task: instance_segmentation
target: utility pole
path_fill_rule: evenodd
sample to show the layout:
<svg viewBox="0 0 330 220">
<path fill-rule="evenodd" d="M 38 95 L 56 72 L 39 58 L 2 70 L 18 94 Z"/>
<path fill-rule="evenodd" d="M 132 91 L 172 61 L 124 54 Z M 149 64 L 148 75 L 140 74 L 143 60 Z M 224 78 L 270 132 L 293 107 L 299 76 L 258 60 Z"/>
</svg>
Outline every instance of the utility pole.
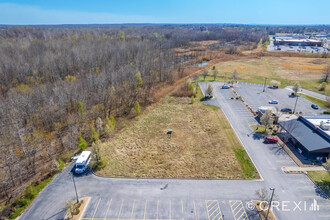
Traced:
<svg viewBox="0 0 330 220">
<path fill-rule="evenodd" d="M 265 77 L 264 87 L 263 88 L 263 92 L 265 92 L 266 83 L 267 79 L 267 77 Z"/>
<path fill-rule="evenodd" d="M 273 197 L 275 189 L 276 188 L 270 188 L 271 191 L 272 189 L 272 193 L 269 204 L 268 205 L 267 216 L 266 214 L 265 220 L 268 220 L 269 209 L 270 210 Z"/>
<path fill-rule="evenodd" d="M 71 173 L 72 178 L 73 182 L 76 195 L 77 204 L 78 202 L 79 204 L 79 201 L 77 191 L 75 182 L 74 177 L 75 176 Z M 69 174 L 70 174 L 70 173 L 69 172 Z"/>
<path fill-rule="evenodd" d="M 295 113 L 296 107 L 298 99 L 299 96 L 297 94 L 297 96 L 294 108 L 293 113 L 294 115 Z"/>
</svg>

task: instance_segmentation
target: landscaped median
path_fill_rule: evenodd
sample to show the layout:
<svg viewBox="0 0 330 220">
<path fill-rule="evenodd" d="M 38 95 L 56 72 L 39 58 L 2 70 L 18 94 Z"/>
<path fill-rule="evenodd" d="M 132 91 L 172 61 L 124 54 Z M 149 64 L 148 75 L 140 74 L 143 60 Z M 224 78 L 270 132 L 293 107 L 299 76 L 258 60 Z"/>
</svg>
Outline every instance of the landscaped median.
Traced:
<svg viewBox="0 0 330 220">
<path fill-rule="evenodd" d="M 79 203 L 78 203 L 75 201 L 67 201 L 65 205 L 65 209 L 67 210 L 67 213 L 64 219 L 67 220 L 79 220 L 83 216 L 85 209 L 88 205 L 90 200 L 90 197 L 85 197 L 87 198 L 83 198 L 79 199 Z"/>
</svg>

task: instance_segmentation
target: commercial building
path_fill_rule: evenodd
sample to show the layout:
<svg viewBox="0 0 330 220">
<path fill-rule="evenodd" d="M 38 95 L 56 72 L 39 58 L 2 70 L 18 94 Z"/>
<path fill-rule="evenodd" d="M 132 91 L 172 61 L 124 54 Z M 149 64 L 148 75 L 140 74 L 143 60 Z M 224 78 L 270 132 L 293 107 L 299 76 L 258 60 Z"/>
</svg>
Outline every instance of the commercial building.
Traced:
<svg viewBox="0 0 330 220">
<path fill-rule="evenodd" d="M 272 39 L 274 39 L 274 45 L 279 45 L 296 46 L 313 46 L 320 47 L 324 44 L 323 43 L 321 40 L 317 39 L 295 38 L 293 37 L 284 37 L 276 36 Z"/>
<path fill-rule="evenodd" d="M 301 116 L 297 117 L 293 116 L 285 116 L 280 118 L 278 123 L 280 124 L 282 129 L 281 134 L 286 133 L 281 137 L 286 137 L 285 139 L 295 147 L 298 151 L 301 154 L 309 159 L 321 160 L 320 161 L 324 160 L 330 156 L 330 116 L 322 115 L 320 116 Z"/>
</svg>

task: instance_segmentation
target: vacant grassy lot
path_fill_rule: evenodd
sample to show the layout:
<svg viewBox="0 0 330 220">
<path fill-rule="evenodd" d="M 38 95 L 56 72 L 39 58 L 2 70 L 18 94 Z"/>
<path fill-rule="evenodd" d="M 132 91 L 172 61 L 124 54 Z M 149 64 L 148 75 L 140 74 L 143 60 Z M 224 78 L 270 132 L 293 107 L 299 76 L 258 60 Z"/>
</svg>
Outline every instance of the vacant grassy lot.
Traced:
<svg viewBox="0 0 330 220">
<path fill-rule="evenodd" d="M 217 80 L 230 80 L 232 74 L 236 69 L 240 81 L 245 81 L 259 83 L 264 83 L 265 77 L 268 78 L 267 82 L 274 80 L 280 81 L 282 87 L 289 85 L 294 85 L 295 81 L 299 81 L 302 87 L 314 91 L 319 92 L 320 84 L 319 80 L 321 79 L 323 70 L 330 64 L 330 59 L 318 58 L 285 57 L 262 57 L 260 58 L 238 60 L 223 62 L 216 65 L 217 68 L 220 73 Z M 328 83 L 326 94 L 330 96 L 330 83 Z M 211 76 L 206 79 L 209 80 L 214 80 Z M 203 77 L 199 78 L 203 80 Z"/>
<path fill-rule="evenodd" d="M 207 107 L 200 101 L 190 104 L 189 98 L 183 98 L 165 97 L 161 102 L 147 110 L 133 122 L 108 142 L 101 144 L 102 153 L 108 157 L 108 163 L 107 167 L 98 173 L 107 176 L 147 177 L 168 178 L 257 178 L 258 174 L 250 159 L 241 145 L 221 110 L 213 107 Z M 167 129 L 173 129 L 173 134 L 171 138 L 166 135 Z"/>
<path fill-rule="evenodd" d="M 327 171 L 309 171 L 308 174 L 311 179 L 328 195 L 329 198 L 330 196 L 330 173 Z"/>
</svg>

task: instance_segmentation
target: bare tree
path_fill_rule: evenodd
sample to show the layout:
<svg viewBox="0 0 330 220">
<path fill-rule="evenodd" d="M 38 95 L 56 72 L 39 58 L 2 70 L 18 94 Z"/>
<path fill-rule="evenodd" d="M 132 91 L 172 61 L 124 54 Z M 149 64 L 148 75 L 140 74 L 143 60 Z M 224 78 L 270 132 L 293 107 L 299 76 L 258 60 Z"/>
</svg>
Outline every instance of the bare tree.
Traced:
<svg viewBox="0 0 330 220">
<path fill-rule="evenodd" d="M 96 129 L 99 134 L 102 134 L 103 132 L 103 123 L 101 118 L 99 117 L 98 117 L 95 122 Z"/>
<path fill-rule="evenodd" d="M 294 84 L 293 89 L 295 96 L 299 91 L 301 87 L 299 82 L 298 81 Z"/>
<path fill-rule="evenodd" d="M 236 70 L 235 70 L 232 75 L 232 84 L 236 82 L 237 82 L 238 78 L 238 74 Z"/>
<path fill-rule="evenodd" d="M 208 75 L 208 71 L 206 70 L 205 69 L 202 73 L 202 75 L 204 79 L 204 82 L 205 80 Z"/>
<path fill-rule="evenodd" d="M 214 88 L 212 84 L 213 83 L 208 83 L 208 85 L 206 91 L 206 97 L 213 97 L 214 93 Z"/>
<path fill-rule="evenodd" d="M 321 81 L 324 82 L 328 83 L 328 82 L 330 75 L 330 66 L 328 66 L 323 72 L 322 78 Z"/>
<path fill-rule="evenodd" d="M 326 96 L 326 101 L 325 106 L 329 108 L 330 108 L 330 96 Z"/>
<path fill-rule="evenodd" d="M 71 216 L 72 219 L 73 217 L 73 216 L 78 214 L 79 213 L 79 209 L 77 207 L 77 203 L 75 201 L 69 200 L 65 202 L 65 205 L 64 210 L 69 212 Z"/>
<path fill-rule="evenodd" d="M 271 193 L 272 195 L 271 191 L 266 188 L 262 188 L 260 189 L 255 191 L 255 195 L 259 201 L 263 201 L 262 205 L 263 205 L 262 209 L 264 209 L 268 206 L 268 202 L 269 202 L 271 198 Z M 273 201 L 278 201 L 279 199 L 277 195 L 277 194 L 274 193 L 273 197 Z"/>
<path fill-rule="evenodd" d="M 215 81 L 219 73 L 217 69 L 214 69 L 213 72 L 213 77 Z"/>
<path fill-rule="evenodd" d="M 274 120 L 272 116 L 272 112 L 271 110 L 267 110 L 262 116 L 260 119 L 261 124 L 264 125 L 265 129 L 265 131 L 272 125 Z"/>
</svg>

